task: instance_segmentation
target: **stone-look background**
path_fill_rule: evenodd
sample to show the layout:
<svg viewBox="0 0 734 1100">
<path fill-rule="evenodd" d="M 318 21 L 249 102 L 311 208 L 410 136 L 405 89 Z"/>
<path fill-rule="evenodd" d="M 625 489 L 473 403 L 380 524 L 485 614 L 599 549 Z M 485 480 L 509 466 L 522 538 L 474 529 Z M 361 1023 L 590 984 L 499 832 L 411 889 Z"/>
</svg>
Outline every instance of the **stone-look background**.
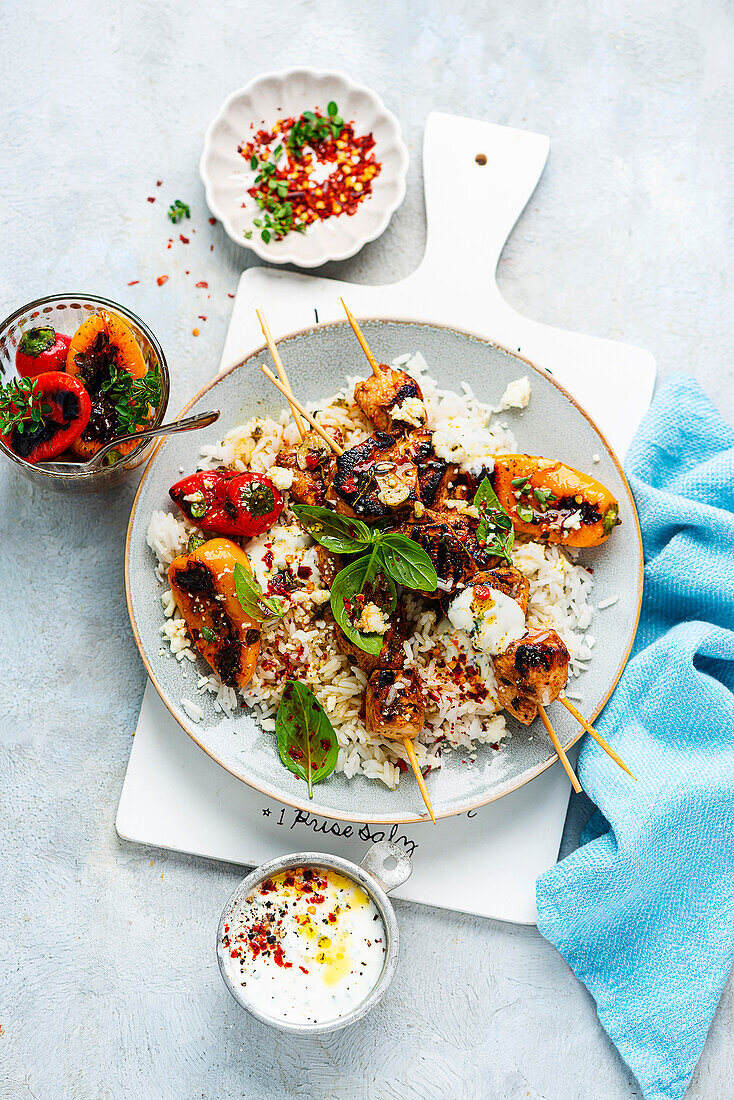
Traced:
<svg viewBox="0 0 734 1100">
<path fill-rule="evenodd" d="M 172 413 L 209 378 L 220 353 L 238 273 L 254 259 L 209 224 L 197 168 L 205 128 L 225 95 L 260 72 L 300 64 L 339 68 L 374 87 L 401 119 L 412 156 L 406 201 L 382 239 L 328 273 L 366 281 L 392 281 L 414 268 L 425 244 L 419 148 L 425 116 L 432 107 L 538 131 L 552 138 L 548 167 L 502 258 L 499 283 L 513 306 L 546 322 L 650 346 L 663 376 L 680 367 L 692 371 L 728 417 L 734 416 L 732 385 L 732 18 L 724 1 L 516 0 L 480 5 L 473 0 L 283 0 L 275 6 L 246 0 L 6 3 L 2 15 L 0 200 L 2 313 L 47 291 L 88 289 L 124 302 L 149 321 L 165 346 L 173 374 Z M 32 487 L 0 464 L 1 631 L 3 668 L 0 776 L 1 883 L 0 1094 L 9 1100 L 73 1098 L 334 1098 L 338 1100 L 621 1099 L 639 1096 L 630 1074 L 598 1025 L 592 1000 L 553 949 L 534 931 L 399 903 L 404 945 L 397 979 L 379 1009 L 357 1027 L 319 1042 L 284 1039 L 241 1013 L 220 982 L 212 942 L 221 905 L 241 874 L 236 868 L 122 844 L 112 824 L 145 680 L 124 609 L 122 554 L 133 485 L 104 498 L 66 501 Z M 728 985 L 688 1096 L 698 1098 L 732 1095 L 734 986 Z M 192 220 L 179 227 L 192 241 L 168 248 L 167 204 L 177 197 L 192 204 Z M 469 233 L 481 211 L 456 210 L 456 233 Z"/>
</svg>

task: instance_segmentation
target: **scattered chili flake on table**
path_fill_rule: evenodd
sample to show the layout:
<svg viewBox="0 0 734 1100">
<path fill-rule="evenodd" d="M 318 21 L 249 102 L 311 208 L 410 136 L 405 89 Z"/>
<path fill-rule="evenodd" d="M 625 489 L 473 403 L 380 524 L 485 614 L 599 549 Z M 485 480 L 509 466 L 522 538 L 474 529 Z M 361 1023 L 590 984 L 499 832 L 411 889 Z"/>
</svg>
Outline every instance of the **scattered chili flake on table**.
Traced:
<svg viewBox="0 0 734 1100">
<path fill-rule="evenodd" d="M 208 282 L 204 281 L 200 281 L 195 284 L 197 288 L 208 288 Z"/>
<path fill-rule="evenodd" d="M 256 174 L 253 186 L 247 191 L 264 215 L 252 220 L 264 241 L 279 240 L 292 231 L 304 232 L 310 224 L 343 214 L 353 216 L 360 203 L 372 192 L 372 183 L 383 167 L 373 153 L 375 142 L 372 132 L 361 136 L 355 135 L 354 122 L 345 122 L 338 113 L 337 105 L 332 101 L 328 105 L 326 114 L 306 110 L 299 118 L 280 118 L 270 131 L 258 130 L 253 139 L 238 146 L 238 151 Z M 244 235 L 251 238 L 253 230 L 247 230 Z"/>
<path fill-rule="evenodd" d="M 157 278 L 157 284 L 158 286 L 162 286 L 169 278 L 170 277 L 166 275 L 162 275 L 158 277 Z"/>
<path fill-rule="evenodd" d="M 127 285 L 130 286 L 135 285 L 139 283 L 139 280 L 136 279 L 136 280 L 129 281 Z"/>
<path fill-rule="evenodd" d="M 147 200 L 150 203 L 155 203 L 156 200 L 155 197 L 149 196 L 148 195 Z"/>
</svg>

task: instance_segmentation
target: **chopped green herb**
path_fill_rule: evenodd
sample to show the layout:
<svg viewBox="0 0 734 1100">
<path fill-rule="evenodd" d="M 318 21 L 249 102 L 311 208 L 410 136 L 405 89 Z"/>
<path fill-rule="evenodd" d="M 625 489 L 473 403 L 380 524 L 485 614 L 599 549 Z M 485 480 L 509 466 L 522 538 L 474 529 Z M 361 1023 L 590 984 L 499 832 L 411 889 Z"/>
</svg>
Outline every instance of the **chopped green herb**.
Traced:
<svg viewBox="0 0 734 1100">
<path fill-rule="evenodd" d="M 534 515 L 532 508 L 525 504 L 519 504 L 516 509 L 518 517 L 524 522 L 532 522 Z"/>
<path fill-rule="evenodd" d="M 215 641 L 216 637 L 215 632 L 206 626 L 202 626 L 201 633 L 205 640 L 210 643 Z"/>
<path fill-rule="evenodd" d="M 190 207 L 180 200 L 175 200 L 168 209 L 168 217 L 174 224 L 179 222 L 184 218 L 190 218 Z"/>
</svg>

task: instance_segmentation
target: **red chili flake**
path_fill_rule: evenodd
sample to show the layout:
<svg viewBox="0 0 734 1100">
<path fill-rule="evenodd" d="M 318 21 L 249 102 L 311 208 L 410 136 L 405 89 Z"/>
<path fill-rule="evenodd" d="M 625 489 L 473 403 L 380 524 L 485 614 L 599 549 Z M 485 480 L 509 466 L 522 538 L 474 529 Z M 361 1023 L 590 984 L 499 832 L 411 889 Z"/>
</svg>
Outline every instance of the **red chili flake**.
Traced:
<svg viewBox="0 0 734 1100">
<path fill-rule="evenodd" d="M 284 953 L 281 944 L 277 943 L 275 947 L 273 953 L 273 957 L 276 964 L 281 967 L 285 966 L 285 962 Z"/>
<path fill-rule="evenodd" d="M 229 298 L 233 298 L 236 296 L 232 293 L 229 293 L 228 291 L 228 296 Z"/>
<path fill-rule="evenodd" d="M 284 886 L 291 887 L 295 885 L 295 877 L 292 873 L 288 873 L 284 880 Z"/>
<path fill-rule="evenodd" d="M 161 186 L 163 182 L 162 180 L 158 180 L 156 183 L 156 186 L 159 187 Z"/>
<path fill-rule="evenodd" d="M 196 287 L 203 288 L 208 288 L 208 282 L 205 281 L 201 281 L 196 283 Z"/>
<path fill-rule="evenodd" d="M 474 586 L 474 595 L 478 600 L 485 601 L 492 598 L 492 590 L 487 586 L 480 584 Z"/>
<path fill-rule="evenodd" d="M 335 913 L 331 912 L 328 915 L 328 919 L 330 923 L 335 923 L 337 922 L 337 918 Z"/>
<path fill-rule="evenodd" d="M 156 201 L 155 197 L 149 196 L 148 196 L 147 200 L 149 203 L 153 203 Z"/>
<path fill-rule="evenodd" d="M 139 280 L 136 279 L 136 280 L 129 281 L 127 285 L 130 286 L 135 285 L 139 283 Z"/>
<path fill-rule="evenodd" d="M 396 766 L 401 774 L 405 772 L 408 766 L 406 762 L 399 758 L 396 762 Z"/>
<path fill-rule="evenodd" d="M 202 320 L 202 321 L 206 321 L 207 320 L 207 316 L 205 315 L 198 315 L 198 318 Z"/>
<path fill-rule="evenodd" d="M 301 229 L 314 222 L 343 214 L 352 217 L 360 204 L 371 192 L 374 179 L 379 175 L 382 166 L 374 154 L 375 141 L 372 134 L 356 136 L 353 122 L 346 122 L 336 137 L 328 130 L 322 140 L 310 141 L 298 157 L 288 145 L 288 137 L 297 124 L 309 128 L 310 123 L 302 117 L 279 119 L 271 132 L 260 129 L 250 141 L 239 146 L 238 151 L 248 163 L 256 155 L 259 164 L 275 164 L 275 171 L 264 180 L 260 172 L 248 193 L 277 223 L 266 230 L 275 239 L 280 239 L 293 229 Z M 276 141 L 285 148 L 276 165 L 272 158 L 272 145 Z M 328 165 L 329 175 L 321 181 L 316 178 L 316 171 Z M 285 203 L 290 205 L 292 216 L 283 217 Z"/>
<path fill-rule="evenodd" d="M 312 573 L 312 571 L 310 567 L 304 565 L 300 565 L 297 570 L 297 574 L 300 580 L 308 580 Z"/>
<path fill-rule="evenodd" d="M 158 286 L 162 286 L 169 278 L 170 277 L 166 275 L 162 275 L 157 278 L 157 284 Z"/>
<path fill-rule="evenodd" d="M 322 904 L 325 900 L 325 895 L 321 894 L 313 894 L 307 899 L 312 904 Z"/>
<path fill-rule="evenodd" d="M 213 252 L 214 248 L 214 247 L 212 244 L 210 247 L 210 251 Z"/>
<path fill-rule="evenodd" d="M 301 970 L 304 974 L 308 974 L 309 972 L 309 970 L 300 965 L 299 966 L 299 970 Z"/>
<path fill-rule="evenodd" d="M 233 958 L 239 958 L 241 953 L 239 948 L 233 948 L 230 952 L 230 956 Z"/>
<path fill-rule="evenodd" d="M 180 234 L 180 241 L 185 244 L 186 244 L 190 243 L 188 237 L 186 237 L 182 234 Z"/>
<path fill-rule="evenodd" d="M 272 879 L 268 878 L 261 884 L 260 889 L 260 894 L 266 894 L 271 893 L 276 891 L 276 887 Z"/>
</svg>

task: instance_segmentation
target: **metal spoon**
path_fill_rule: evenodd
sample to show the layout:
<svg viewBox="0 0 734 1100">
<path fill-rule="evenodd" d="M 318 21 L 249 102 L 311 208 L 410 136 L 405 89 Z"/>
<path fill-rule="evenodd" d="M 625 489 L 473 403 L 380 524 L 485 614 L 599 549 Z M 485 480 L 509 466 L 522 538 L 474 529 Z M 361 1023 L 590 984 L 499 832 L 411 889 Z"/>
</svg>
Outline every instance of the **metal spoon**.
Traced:
<svg viewBox="0 0 734 1100">
<path fill-rule="evenodd" d="M 121 445 L 133 441 L 138 441 L 162 435 L 188 431 L 207 426 L 215 422 L 220 416 L 219 410 L 201 413 L 152 428 L 148 428 L 118 437 L 105 445 L 86 463 L 58 462 L 37 463 L 37 468 L 48 472 L 59 473 L 91 473 L 103 468 L 105 457 Z"/>
</svg>

